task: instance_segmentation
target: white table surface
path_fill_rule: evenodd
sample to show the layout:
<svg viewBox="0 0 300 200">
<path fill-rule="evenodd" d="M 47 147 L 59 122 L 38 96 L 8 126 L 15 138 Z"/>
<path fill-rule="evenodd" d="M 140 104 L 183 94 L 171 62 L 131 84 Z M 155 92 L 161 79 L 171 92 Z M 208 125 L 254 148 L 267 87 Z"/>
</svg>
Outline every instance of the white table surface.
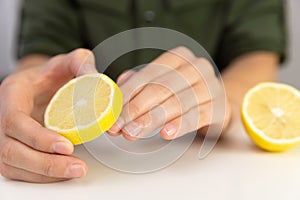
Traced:
<svg viewBox="0 0 300 200">
<path fill-rule="evenodd" d="M 81 146 L 76 147 L 75 154 L 85 160 L 89 166 L 89 173 L 85 178 L 51 184 L 33 184 L 8 180 L 0 177 L 0 200 L 34 199 L 52 200 L 69 199 L 76 200 L 105 199 L 208 199 L 278 199 L 300 199 L 300 147 L 284 153 L 270 153 L 262 151 L 253 144 L 245 133 L 240 125 L 236 125 L 236 127 L 231 128 L 227 136 L 218 143 L 210 155 L 203 160 L 199 160 L 197 157 L 201 141 L 198 137 L 189 149 L 177 162 L 170 166 L 154 173 L 134 175 L 118 172 L 103 165 L 98 162 Z"/>
</svg>

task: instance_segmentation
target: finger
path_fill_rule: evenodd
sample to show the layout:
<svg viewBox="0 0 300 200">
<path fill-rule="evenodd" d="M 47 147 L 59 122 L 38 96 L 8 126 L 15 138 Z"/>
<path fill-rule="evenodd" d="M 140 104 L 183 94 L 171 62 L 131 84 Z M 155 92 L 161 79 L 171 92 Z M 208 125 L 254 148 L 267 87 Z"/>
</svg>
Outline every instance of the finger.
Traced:
<svg viewBox="0 0 300 200">
<path fill-rule="evenodd" d="M 42 102 L 40 104 L 44 105 L 44 102 L 50 99 L 54 94 L 57 90 L 73 78 L 82 75 L 90 73 L 98 73 L 95 64 L 95 60 L 94 56 L 92 52 L 86 49 L 77 49 L 68 54 L 64 54 L 56 56 L 49 60 L 46 64 L 42 69 L 38 68 L 40 71 L 39 73 L 35 73 L 37 76 L 33 78 L 32 83 L 35 88 L 32 90 L 35 92 L 35 96 L 40 96 L 37 99 L 37 103 Z"/>
<path fill-rule="evenodd" d="M 196 57 L 191 50 L 184 46 L 180 46 L 166 52 L 154 60 L 153 62 L 161 63 L 161 64 L 173 66 L 172 65 L 171 63 L 180 63 L 180 64 L 192 62 Z"/>
<path fill-rule="evenodd" d="M 156 77 L 167 73 L 177 68 L 182 65 L 190 65 L 196 58 L 194 54 L 188 49 L 185 47 L 181 46 L 165 52 L 155 59 L 148 65 L 139 71 L 145 72 L 144 73 L 153 76 L 151 77 Z"/>
<path fill-rule="evenodd" d="M 163 128 L 160 132 L 161 136 L 166 139 L 170 140 L 171 139 L 177 138 L 190 132 L 197 130 L 210 124 L 212 115 L 212 103 L 210 102 L 206 102 L 208 103 L 202 104 L 191 109 L 183 115 L 176 118 L 168 122 Z"/>
<path fill-rule="evenodd" d="M 107 135 L 108 134 L 112 136 L 117 136 L 121 135 L 121 132 L 120 131 L 114 132 L 115 127 L 119 125 L 117 124 L 115 124 L 111 127 L 112 131 L 110 129 L 107 131 Z"/>
<path fill-rule="evenodd" d="M 139 138 L 135 136 L 132 136 L 127 133 L 120 131 L 120 135 L 121 133 L 122 135 L 126 140 L 131 141 L 137 141 Z"/>
<path fill-rule="evenodd" d="M 36 121 L 30 117 L 33 105 L 33 94 L 25 89 L 22 88 L 23 85 L 6 82 L 6 87 L 1 93 L 2 98 L 6 101 L 1 102 L 0 110 L 1 114 L 0 123 L 0 128 L 2 132 L 8 136 L 16 139 L 35 149 L 46 152 L 54 153 L 69 154 L 73 153 L 73 146 L 67 139 L 60 135 L 43 127 Z M 22 95 L 21 99 L 18 95 Z M 13 91 L 20 91 L 16 92 Z"/>
<path fill-rule="evenodd" d="M 23 181 L 35 183 L 50 183 L 68 180 L 69 179 L 61 178 L 57 178 L 49 177 L 41 175 L 34 173 L 21 169 L 10 166 L 2 163 L 0 166 L 0 172 L 2 176 L 9 179 Z"/>
<path fill-rule="evenodd" d="M 45 91 L 52 94 L 55 91 L 63 85 L 68 81 L 75 77 L 86 74 L 91 73 L 98 73 L 95 65 L 95 61 L 94 54 L 90 51 L 86 49 L 77 49 L 68 54 L 64 54 L 56 56 L 49 60 L 46 65 L 41 71 L 42 76 L 38 76 L 35 80 L 35 84 L 37 87 L 38 91 Z M 49 85 L 53 86 L 53 88 L 49 88 Z"/>
<path fill-rule="evenodd" d="M 127 81 L 128 82 L 120 87 L 124 95 L 123 100 L 124 98 L 124 104 L 128 102 L 131 98 L 141 90 L 142 90 L 145 85 L 156 77 L 161 76 L 172 71 L 182 65 L 187 64 L 191 62 L 196 58 L 192 52 L 185 47 L 180 47 L 173 49 L 164 53 L 150 63 L 145 67 L 136 73 L 131 79 Z"/>
<path fill-rule="evenodd" d="M 132 77 L 136 72 L 137 71 L 132 70 L 128 70 L 126 71 L 120 75 L 117 79 L 117 83 L 119 86 L 122 85 Z"/>
<path fill-rule="evenodd" d="M 68 75 L 71 76 L 78 76 L 89 73 L 95 73 L 97 72 L 95 64 L 95 58 L 93 52 L 89 50 L 85 49 L 76 49 L 68 54 L 60 56 L 55 57 L 51 59 L 48 65 L 49 66 L 53 68 L 58 70 L 62 74 L 66 76 Z"/>
<path fill-rule="evenodd" d="M 138 71 L 140 72 L 135 73 L 126 83 L 120 86 L 123 96 L 123 106 L 124 104 L 125 106 L 130 98 L 134 98 L 134 96 L 140 92 L 145 85 L 149 83 L 150 79 L 152 79 L 153 78 L 149 76 L 143 72 L 142 72 Z M 125 124 L 124 117 L 124 115 L 127 115 L 128 117 L 128 112 L 125 113 L 124 111 L 124 105 L 122 111 L 122 112 L 118 119 L 113 126 L 109 129 L 108 133 L 111 135 L 115 136 L 120 134 L 120 130 L 122 129 Z M 128 104 L 127 106 L 125 109 L 128 109 Z M 129 119 L 126 120 L 129 121 Z M 123 113 L 124 113 L 126 114 L 122 114 Z"/>
<path fill-rule="evenodd" d="M 123 104 L 125 104 L 145 87 L 145 85 L 158 76 L 162 76 L 173 71 L 181 65 L 186 64 L 192 62 L 195 58 L 194 54 L 185 47 L 179 47 L 164 53 L 144 68 L 136 73 L 124 84 L 120 87 L 123 93 Z M 124 125 L 124 120 L 121 116 L 118 121 L 111 127 L 108 133 L 112 135 L 119 135 L 119 132 Z"/>
<path fill-rule="evenodd" d="M 149 83 L 135 96 L 126 104 L 123 106 L 123 110 L 115 125 L 111 130 L 116 133 L 127 124 L 131 121 L 134 120 L 143 114 L 148 112 L 155 106 L 159 105 L 167 99 L 172 95 L 177 93 L 190 87 L 198 82 L 203 82 L 201 77 L 193 67 L 184 65 L 175 70 L 172 71 L 163 76 L 157 78 Z"/>
<path fill-rule="evenodd" d="M 161 127 L 167 122 L 189 111 L 189 110 L 197 105 L 205 103 L 211 100 L 210 95 L 207 89 L 207 86 L 203 84 L 198 83 L 192 87 L 173 95 L 165 101 L 159 106 L 153 108 L 150 112 L 143 115 L 125 125 L 121 131 L 132 137 L 136 137 L 140 138 L 147 135 Z"/>
<path fill-rule="evenodd" d="M 8 136 L 14 138 L 31 147 L 34 149 L 45 152 L 53 153 L 66 154 L 68 155 L 73 153 L 74 148 L 72 143 L 64 137 L 55 132 L 54 132 L 43 127 L 37 122 L 28 116 L 21 112 L 14 112 L 9 110 L 5 112 L 10 112 L 10 114 L 7 113 L 6 117 L 1 120 L 1 128 L 4 133 Z"/>
<path fill-rule="evenodd" d="M 120 75 L 117 80 L 117 83 L 119 86 L 123 84 L 131 78 L 131 77 L 137 72 L 133 70 L 129 70 L 125 72 Z M 117 136 L 121 134 L 122 133 L 118 131 L 114 131 L 115 127 L 118 127 L 118 124 L 117 123 L 113 125 L 107 132 L 109 135 L 113 136 Z M 119 129 L 120 128 L 116 129 L 119 130 Z M 111 130 L 112 128 L 112 132 Z"/>
<path fill-rule="evenodd" d="M 11 139 L 5 143 L 1 150 L 1 158 L 2 162 L 8 165 L 34 173 L 49 177 L 62 178 L 76 178 L 80 177 L 85 176 L 87 171 L 87 167 L 85 163 L 81 160 L 77 158 L 69 156 L 53 154 L 49 154 L 33 150 L 27 146 L 17 141 Z"/>
<path fill-rule="evenodd" d="M 169 72 L 161 76 L 157 77 L 153 80 L 146 83 L 145 82 L 146 86 L 141 86 L 138 93 L 133 92 L 134 95 L 126 95 L 131 97 L 130 102 L 126 103 L 126 100 L 124 103 L 123 111 L 114 126 L 111 126 L 110 133 L 117 134 L 124 126 L 126 124 L 135 119 L 144 113 L 148 112 L 150 109 L 164 101 L 174 93 L 176 93 L 179 91 L 190 87 L 197 82 L 206 82 L 211 80 L 209 79 L 215 80 L 214 71 L 210 63 L 206 59 L 202 58 L 198 58 L 177 68 L 176 70 L 169 70 Z M 137 76 L 140 74 L 134 74 L 139 78 L 142 78 Z M 151 72 L 147 72 L 148 75 Z M 134 76 L 131 80 L 134 80 Z M 152 66 L 150 64 L 149 68 Z"/>
</svg>

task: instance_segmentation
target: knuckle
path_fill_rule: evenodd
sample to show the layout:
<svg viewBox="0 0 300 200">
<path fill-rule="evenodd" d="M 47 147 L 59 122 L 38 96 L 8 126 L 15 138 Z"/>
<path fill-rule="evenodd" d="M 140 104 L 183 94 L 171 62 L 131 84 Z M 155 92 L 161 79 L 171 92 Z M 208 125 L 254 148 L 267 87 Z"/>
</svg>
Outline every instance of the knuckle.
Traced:
<svg viewBox="0 0 300 200">
<path fill-rule="evenodd" d="M 10 163 L 12 152 L 13 147 L 13 143 L 10 141 L 6 141 L 8 142 L 4 143 L 1 151 L 1 158 L 0 156 L 1 160 L 0 161 L 4 163 Z"/>
<path fill-rule="evenodd" d="M 18 83 L 20 81 L 16 79 L 20 77 L 19 76 L 18 73 L 14 73 L 16 74 L 12 74 L 8 76 L 2 81 L 1 86 L 1 92 L 5 91 L 5 92 L 9 91 L 7 89 L 11 87 L 14 84 Z"/>
<path fill-rule="evenodd" d="M 136 73 L 134 70 L 128 70 L 119 75 L 117 79 L 117 83 L 125 79 L 125 80 L 129 77 Z"/>
<path fill-rule="evenodd" d="M 200 57 L 195 60 L 193 64 L 197 67 L 198 71 L 204 75 L 205 76 L 213 76 L 215 74 L 214 67 L 212 65 L 206 58 Z"/>
<path fill-rule="evenodd" d="M 9 133 L 11 129 L 12 128 L 14 123 L 15 115 L 10 112 L 9 113 L 6 109 L 2 114 L 0 122 L 0 127 L 1 129 L 4 133 L 5 134 Z"/>
<path fill-rule="evenodd" d="M 182 101 L 182 98 L 181 100 L 180 96 L 173 94 L 175 95 L 173 95 L 169 98 L 169 102 L 168 103 L 172 108 L 174 111 L 174 112 L 182 114 L 183 110 L 184 103 L 180 101 Z M 169 109 L 168 108 L 167 105 L 164 111 L 167 112 L 171 112 L 167 110 Z M 167 104 L 162 104 L 165 105 Z"/>
<path fill-rule="evenodd" d="M 186 46 L 182 45 L 180 46 L 179 46 L 175 48 L 174 47 L 174 51 L 189 51 L 189 50 Z"/>
<path fill-rule="evenodd" d="M 154 125 L 155 124 L 155 120 L 158 120 L 158 116 L 152 116 L 152 115 L 151 111 L 150 113 L 145 113 L 144 115 L 133 121 L 135 124 L 139 124 L 143 126 L 144 127 L 150 128 L 149 127 Z"/>
<path fill-rule="evenodd" d="M 66 54 L 59 54 L 54 56 L 48 61 L 50 62 L 54 62 L 55 64 L 55 62 L 63 60 L 65 58 Z"/>
<path fill-rule="evenodd" d="M 55 165 L 53 158 L 50 156 L 48 156 L 45 161 L 42 171 L 42 173 L 46 176 L 52 176 L 54 171 Z"/>
<path fill-rule="evenodd" d="M 32 134 L 29 138 L 29 143 L 32 148 L 37 149 L 38 148 L 38 144 L 40 143 L 40 140 L 41 142 L 39 134 Z"/>
<path fill-rule="evenodd" d="M 172 84 L 173 80 L 165 79 L 161 79 L 163 80 L 154 81 L 147 85 L 145 89 L 146 94 L 155 94 L 154 97 L 154 98 L 156 101 L 156 103 L 160 103 L 159 102 L 164 100 L 172 95 L 176 93 L 172 87 Z"/>
<path fill-rule="evenodd" d="M 185 86 L 190 86 L 196 83 L 199 79 L 200 74 L 199 70 L 195 69 L 196 68 L 189 64 L 189 67 L 184 66 L 180 66 L 177 70 L 178 74 L 180 75 L 178 79 L 176 80 L 179 84 L 179 82 Z"/>
<path fill-rule="evenodd" d="M 128 106 L 128 115 L 131 121 L 132 120 L 136 118 L 136 116 L 138 116 L 141 112 L 142 110 L 140 105 L 139 105 L 135 102 L 130 102 Z"/>
<path fill-rule="evenodd" d="M 211 101 L 211 97 L 212 99 L 210 92 L 209 87 L 208 87 L 206 82 L 201 83 L 201 82 L 193 86 L 193 92 L 195 99 L 196 97 L 197 104 L 200 104 L 207 101 Z"/>
<path fill-rule="evenodd" d="M 173 51 L 179 53 L 181 53 L 185 55 L 193 55 L 192 51 L 185 46 L 179 46 L 175 48 L 171 51 Z"/>
<path fill-rule="evenodd" d="M 3 164 L 5 163 L 0 162 L 0 173 L 3 177 L 10 178 L 10 175 L 8 171 L 7 165 Z"/>
<path fill-rule="evenodd" d="M 54 72 L 55 69 L 56 71 L 55 67 L 58 66 L 58 65 L 61 61 L 65 59 L 66 55 L 64 54 L 61 54 L 57 55 L 53 57 L 48 61 L 46 65 L 49 66 L 56 66 L 49 69 L 53 70 L 50 72 Z"/>
<path fill-rule="evenodd" d="M 170 51 L 174 53 L 175 53 L 180 56 L 184 58 L 184 61 L 185 59 L 190 60 L 194 58 L 195 58 L 195 56 L 193 52 L 185 46 L 179 46 L 174 49 Z"/>
</svg>

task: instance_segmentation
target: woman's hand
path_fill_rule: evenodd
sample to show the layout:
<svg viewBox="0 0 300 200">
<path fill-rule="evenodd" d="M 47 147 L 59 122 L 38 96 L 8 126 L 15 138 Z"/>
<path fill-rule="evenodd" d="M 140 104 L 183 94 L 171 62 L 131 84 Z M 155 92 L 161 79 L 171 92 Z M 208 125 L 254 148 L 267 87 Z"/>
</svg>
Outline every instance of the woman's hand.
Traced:
<svg viewBox="0 0 300 200">
<path fill-rule="evenodd" d="M 122 134 L 127 140 L 136 140 L 140 138 L 145 137 L 155 130 L 160 129 L 161 136 L 166 139 L 173 139 L 181 136 L 187 133 L 206 127 L 212 123 L 212 101 L 219 96 L 215 92 L 220 90 L 220 95 L 225 93 L 219 89 L 223 89 L 216 76 L 213 68 L 209 61 L 204 58 L 196 58 L 193 53 L 184 47 L 179 47 L 163 54 L 144 68 L 136 72 L 131 70 L 123 74 L 119 77 L 118 83 L 124 95 L 124 101 L 123 110 L 120 117 L 114 125 L 107 133 L 114 136 Z M 224 119 L 221 123 L 227 125 L 230 117 L 230 108 L 226 101 L 226 105 Z M 214 94 L 210 91 L 211 87 L 215 88 Z"/>
<path fill-rule="evenodd" d="M 84 161 L 72 156 L 73 146 L 67 139 L 56 133 L 47 129 L 42 126 L 43 116 L 44 110 L 54 93 L 64 84 L 74 77 L 83 74 L 96 71 L 94 62 L 94 58 L 91 52 L 87 50 L 80 49 L 67 54 L 54 57 L 43 65 L 31 68 L 14 74 L 5 79 L 0 88 L 0 171 L 3 176 L 12 179 L 33 182 L 52 182 L 85 176 L 87 172 L 87 166 Z"/>
</svg>

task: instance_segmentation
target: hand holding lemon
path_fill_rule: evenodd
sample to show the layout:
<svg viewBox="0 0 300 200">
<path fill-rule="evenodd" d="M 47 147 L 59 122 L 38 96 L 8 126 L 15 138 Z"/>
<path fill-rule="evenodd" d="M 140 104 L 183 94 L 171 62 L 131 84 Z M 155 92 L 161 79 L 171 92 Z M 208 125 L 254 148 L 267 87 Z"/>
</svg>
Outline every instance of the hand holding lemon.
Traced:
<svg viewBox="0 0 300 200">
<path fill-rule="evenodd" d="M 122 108 L 122 94 L 119 88 L 110 78 L 103 74 L 94 73 L 82 76 L 72 80 L 58 90 L 47 107 L 45 114 L 45 126 L 48 128 L 61 134 L 67 138 L 74 144 L 80 144 L 94 139 L 110 128 L 114 124 L 121 112 Z M 242 114 L 242 120 L 246 130 L 252 140 L 260 147 L 269 151 L 284 151 L 300 144 L 300 92 L 296 89 L 288 85 L 277 83 L 261 83 L 248 91 L 244 98 L 241 112 Z"/>
</svg>

